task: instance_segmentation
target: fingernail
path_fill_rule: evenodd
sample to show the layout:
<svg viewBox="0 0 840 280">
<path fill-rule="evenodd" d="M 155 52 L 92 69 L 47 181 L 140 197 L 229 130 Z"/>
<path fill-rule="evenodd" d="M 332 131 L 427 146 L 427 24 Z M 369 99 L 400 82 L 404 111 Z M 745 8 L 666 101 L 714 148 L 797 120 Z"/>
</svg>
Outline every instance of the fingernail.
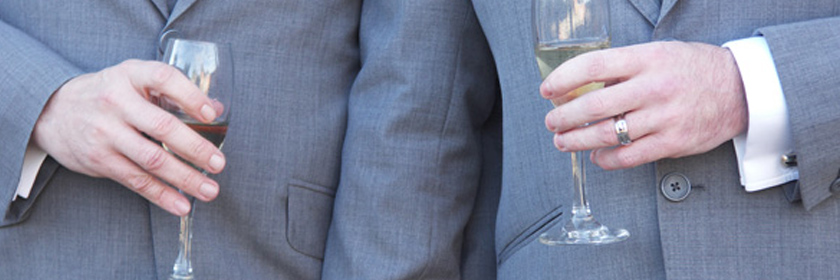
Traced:
<svg viewBox="0 0 840 280">
<path fill-rule="evenodd" d="M 215 99 L 211 99 L 211 104 L 213 109 L 214 109 L 217 114 L 224 112 L 224 104 L 222 104 L 219 100 Z"/>
<path fill-rule="evenodd" d="M 216 111 L 210 106 L 206 104 L 202 106 L 200 110 L 202 115 L 206 120 L 211 121 L 215 119 L 217 115 Z"/>
<path fill-rule="evenodd" d="M 206 198 L 210 199 L 215 198 L 218 193 L 219 189 L 215 186 L 211 184 L 207 183 L 202 183 L 199 189 L 199 192 Z"/>
<path fill-rule="evenodd" d="M 191 207 L 189 203 L 183 199 L 177 199 L 175 202 L 175 206 L 176 210 L 179 215 L 185 215 L 190 211 L 190 207 Z"/>
<path fill-rule="evenodd" d="M 548 98 L 551 97 L 552 93 L 552 88 L 553 88 L 549 80 L 545 79 L 541 85 L 540 89 L 540 93 L 544 98 Z"/>
<path fill-rule="evenodd" d="M 557 118 L 553 115 L 557 114 L 554 112 L 557 110 L 553 110 L 549 112 L 548 112 L 546 116 L 545 121 L 546 128 L 550 131 L 555 133 L 559 132 L 559 130 L 557 126 L 555 121 L 552 121 Z"/>
<path fill-rule="evenodd" d="M 547 121 L 546 125 L 546 129 L 552 132 L 555 132 L 555 127 L 549 123 Z"/>
<path fill-rule="evenodd" d="M 551 119 L 551 113 L 548 113 L 545 119 L 545 123 L 546 129 L 552 132 L 556 132 L 556 127 L 555 127 L 550 119 Z"/>
<path fill-rule="evenodd" d="M 221 156 L 217 155 L 213 155 L 210 159 L 209 164 L 211 168 L 215 171 L 219 171 L 223 169 L 225 165 L 225 161 Z"/>
<path fill-rule="evenodd" d="M 562 141 L 561 136 L 560 134 L 555 134 L 553 140 L 555 147 L 561 151 L 566 151 L 566 148 Z"/>
</svg>

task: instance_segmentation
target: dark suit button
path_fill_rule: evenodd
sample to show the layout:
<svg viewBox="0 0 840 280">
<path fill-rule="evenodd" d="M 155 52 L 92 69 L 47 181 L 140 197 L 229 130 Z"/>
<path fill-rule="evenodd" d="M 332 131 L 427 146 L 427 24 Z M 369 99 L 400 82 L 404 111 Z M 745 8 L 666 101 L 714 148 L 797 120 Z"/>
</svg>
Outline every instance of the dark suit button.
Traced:
<svg viewBox="0 0 840 280">
<path fill-rule="evenodd" d="M 169 39 L 174 38 L 180 38 L 180 34 L 177 30 L 171 29 L 173 30 L 167 30 L 163 31 L 159 37 L 159 49 L 160 55 L 164 53 Z"/>
<path fill-rule="evenodd" d="M 673 202 L 678 202 L 684 200 L 688 196 L 690 192 L 692 187 L 688 178 L 684 175 L 680 173 L 674 172 L 665 175 L 661 181 L 660 186 L 661 191 L 665 198 Z"/>
</svg>

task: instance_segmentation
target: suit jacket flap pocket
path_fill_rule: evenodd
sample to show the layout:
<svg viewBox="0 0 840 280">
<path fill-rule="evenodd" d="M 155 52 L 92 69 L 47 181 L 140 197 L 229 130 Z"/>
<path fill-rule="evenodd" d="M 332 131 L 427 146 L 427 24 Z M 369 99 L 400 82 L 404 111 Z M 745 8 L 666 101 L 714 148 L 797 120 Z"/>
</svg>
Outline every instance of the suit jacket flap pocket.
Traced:
<svg viewBox="0 0 840 280">
<path fill-rule="evenodd" d="M 287 238 L 289 245 L 298 252 L 311 257 L 319 259 L 323 259 L 327 235 L 330 223 L 334 198 L 334 191 L 325 187 L 299 181 L 294 181 L 289 184 Z"/>
</svg>

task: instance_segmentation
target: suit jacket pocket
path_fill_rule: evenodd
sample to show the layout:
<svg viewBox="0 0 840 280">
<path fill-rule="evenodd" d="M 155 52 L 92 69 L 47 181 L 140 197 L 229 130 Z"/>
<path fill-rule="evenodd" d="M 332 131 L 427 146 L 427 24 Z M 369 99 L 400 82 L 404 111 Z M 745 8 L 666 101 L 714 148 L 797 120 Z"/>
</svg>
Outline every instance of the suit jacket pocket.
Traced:
<svg viewBox="0 0 840 280">
<path fill-rule="evenodd" d="M 287 211 L 288 215 L 286 233 L 288 243 L 294 250 L 302 254 L 318 259 L 323 259 L 327 236 L 331 218 L 335 192 L 331 189 L 321 186 L 301 181 L 293 181 L 289 185 L 288 207 Z"/>
<path fill-rule="evenodd" d="M 515 254 L 519 250 L 529 244 L 536 241 L 539 235 L 547 230 L 556 226 L 561 220 L 561 215 L 563 214 L 561 206 L 559 206 L 547 213 L 540 219 L 523 230 L 510 242 L 500 250 L 497 259 L 498 265 L 500 265 Z"/>
</svg>

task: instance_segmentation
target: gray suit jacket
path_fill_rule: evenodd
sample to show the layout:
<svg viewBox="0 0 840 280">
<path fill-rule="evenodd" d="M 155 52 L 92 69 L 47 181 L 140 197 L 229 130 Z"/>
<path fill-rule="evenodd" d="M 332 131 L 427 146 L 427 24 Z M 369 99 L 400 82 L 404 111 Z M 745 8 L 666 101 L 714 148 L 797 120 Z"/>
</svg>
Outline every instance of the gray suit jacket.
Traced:
<svg viewBox="0 0 840 280">
<path fill-rule="evenodd" d="M 840 279 L 840 267 L 835 264 L 840 253 L 840 201 L 831 196 L 839 190 L 840 143 L 834 135 L 840 130 L 840 102 L 836 102 L 840 80 L 840 1 L 708 0 L 611 0 L 611 22 L 613 45 L 620 46 L 658 40 L 696 41 L 719 45 L 727 41 L 761 34 L 768 40 L 788 103 L 801 180 L 788 185 L 754 193 L 746 193 L 741 186 L 732 144 L 727 142 L 707 153 L 684 158 L 663 160 L 628 170 L 606 172 L 593 165 L 587 167 L 587 194 L 596 217 L 604 224 L 625 227 L 632 233 L 629 240 L 618 244 L 594 247 L 581 246 L 547 247 L 534 240 L 547 227 L 567 221 L 572 197 L 572 178 L 564 170 L 569 170 L 569 156 L 556 151 L 544 126 L 544 116 L 551 106 L 537 94 L 540 80 L 533 53 L 530 19 L 530 0 L 472 0 L 495 58 L 502 88 L 504 115 L 504 156 L 502 194 L 497 221 L 496 240 L 500 279 Z M 691 187 L 688 197 L 678 203 L 666 199 L 662 191 L 675 191 L 671 184 L 681 183 L 682 190 Z M 795 194 L 794 187 L 799 187 L 801 202 L 790 202 L 783 193 Z"/>
<path fill-rule="evenodd" d="M 130 58 L 153 60 L 158 56 L 165 32 L 176 29 L 182 38 L 232 43 L 234 51 L 237 98 L 224 150 L 228 161 L 226 170 L 215 178 L 223 188 L 215 202 L 197 204 L 193 246 L 196 275 L 201 279 L 458 279 L 461 273 L 462 246 L 469 217 L 475 218 L 468 234 L 493 225 L 486 217 L 495 205 L 473 207 L 483 167 L 489 171 L 498 160 L 482 158 L 482 143 L 499 143 L 489 136 L 499 128 L 491 118 L 497 85 L 489 50 L 468 1 L 317 0 L 313 1 L 210 1 L 180 0 L 170 12 L 165 0 L 137 1 L 0 1 L 0 169 L 0 274 L 5 279 L 165 279 L 176 256 L 178 220 L 115 182 L 74 173 L 49 158 L 41 169 L 32 197 L 11 203 L 29 135 L 49 95 L 65 81 L 82 73 L 97 71 Z M 472 243 L 462 249 L 470 254 L 486 252 L 491 243 Z M 475 254 L 463 264 L 487 264 Z M 489 179 L 499 172 L 484 173 Z"/>
</svg>

